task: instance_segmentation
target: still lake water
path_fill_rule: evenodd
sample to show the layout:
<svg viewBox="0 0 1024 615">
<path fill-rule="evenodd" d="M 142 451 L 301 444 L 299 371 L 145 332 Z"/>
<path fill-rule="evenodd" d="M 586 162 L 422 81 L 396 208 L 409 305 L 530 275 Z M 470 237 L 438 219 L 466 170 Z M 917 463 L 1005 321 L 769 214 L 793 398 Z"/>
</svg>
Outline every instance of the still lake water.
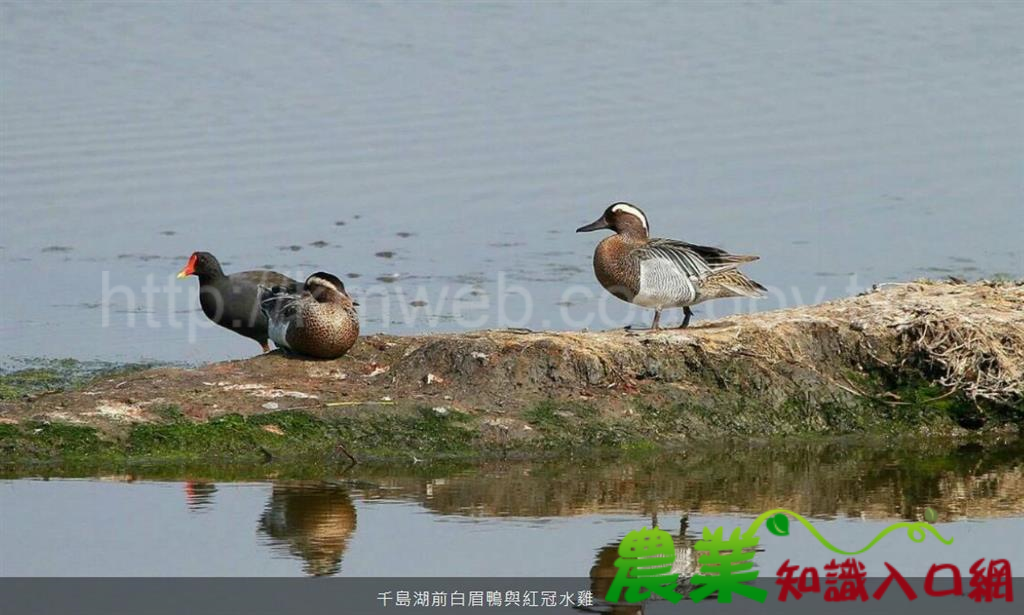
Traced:
<svg viewBox="0 0 1024 615">
<path fill-rule="evenodd" d="M 648 323 L 650 316 L 609 300 L 606 318 L 591 322 L 603 296 L 589 267 L 596 236 L 572 233 L 616 199 L 645 207 L 655 233 L 762 255 L 748 272 L 774 291 L 767 300 L 705 304 L 697 318 L 840 297 L 876 283 L 920 277 L 1024 275 L 1022 196 L 1024 153 L 1024 4 L 1011 2 L 879 3 L 541 3 L 529 5 L 468 3 L 120 3 L 3 1 L 0 25 L 0 238 L 0 361 L 29 357 L 196 362 L 252 355 L 256 345 L 224 330 L 203 329 L 193 280 L 172 280 L 193 249 L 212 250 L 233 270 L 266 266 L 299 276 L 321 269 L 341 274 L 362 306 L 363 330 L 403 333 L 512 325 L 562 329 Z M 520 294 L 498 309 L 499 276 L 531 295 L 529 312 Z M 576 286 L 594 295 L 563 295 Z"/>
<path fill-rule="evenodd" d="M 846 550 L 859 550 L 893 522 L 921 520 L 925 506 L 939 511 L 937 530 L 954 544 L 946 546 L 930 535 L 920 544 L 911 543 L 903 530 L 892 533 L 860 558 L 871 576 L 884 576 L 886 560 L 907 576 L 924 576 L 932 562 L 953 562 L 964 570 L 979 558 L 1008 558 L 1016 570 L 1024 565 L 1024 458 L 1020 443 L 985 448 L 934 443 L 899 446 L 835 441 L 802 444 L 718 446 L 667 457 L 624 463 L 583 459 L 542 463 L 493 463 L 463 468 L 429 466 L 330 468 L 142 468 L 85 480 L 64 480 L 23 472 L 0 481 L 0 576 L 249 576 L 335 575 L 350 576 L 545 576 L 601 579 L 608 574 L 618 543 L 627 532 L 656 524 L 675 535 L 678 562 L 690 555 L 702 527 L 746 527 L 758 514 L 780 506 L 809 517 L 826 539 Z M 763 528 L 755 563 L 763 576 L 773 576 L 785 559 L 820 567 L 835 557 L 794 521 L 790 537 L 775 537 Z M 679 532 L 684 515 L 689 519 L 687 531 Z"/>
</svg>

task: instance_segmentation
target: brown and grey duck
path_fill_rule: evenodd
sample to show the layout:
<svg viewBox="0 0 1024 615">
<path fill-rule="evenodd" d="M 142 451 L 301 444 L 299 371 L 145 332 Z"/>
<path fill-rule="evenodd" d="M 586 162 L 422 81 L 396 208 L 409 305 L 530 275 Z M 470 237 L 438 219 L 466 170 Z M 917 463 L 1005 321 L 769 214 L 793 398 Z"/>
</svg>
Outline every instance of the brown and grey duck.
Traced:
<svg viewBox="0 0 1024 615">
<path fill-rule="evenodd" d="M 269 323 L 268 331 L 271 339 L 279 346 L 299 354 L 322 359 L 333 359 L 344 355 L 355 343 L 359 334 L 359 321 L 355 303 L 348 295 L 341 280 L 329 273 L 317 272 L 307 278 L 302 290 L 295 292 L 280 287 L 260 289 L 260 302 L 261 308 Z"/>
<path fill-rule="evenodd" d="M 619 299 L 655 310 L 652 329 L 658 329 L 662 309 L 681 307 L 685 312 L 680 329 L 688 326 L 692 313 L 690 306 L 712 299 L 738 296 L 759 297 L 766 289 L 736 269 L 740 264 L 758 260 L 757 256 L 735 255 L 714 247 L 697 245 L 678 240 L 650 238 L 647 217 L 639 208 L 629 203 L 620 202 L 610 205 L 598 220 L 579 228 L 576 232 L 587 232 L 602 229 L 614 230 L 615 234 L 602 240 L 596 248 L 593 262 L 596 276 L 604 288 Z"/>
</svg>

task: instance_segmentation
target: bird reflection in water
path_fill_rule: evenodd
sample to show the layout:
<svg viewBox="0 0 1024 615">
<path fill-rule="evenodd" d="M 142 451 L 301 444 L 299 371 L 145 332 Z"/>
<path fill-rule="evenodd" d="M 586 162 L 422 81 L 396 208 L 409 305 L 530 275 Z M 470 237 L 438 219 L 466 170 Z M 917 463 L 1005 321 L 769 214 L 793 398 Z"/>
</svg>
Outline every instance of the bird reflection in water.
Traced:
<svg viewBox="0 0 1024 615">
<path fill-rule="evenodd" d="M 619 569 L 613 564 L 619 557 L 618 551 L 619 541 L 599 548 L 594 564 L 589 573 L 591 583 L 590 588 L 594 598 L 594 607 L 578 607 L 579 611 L 612 615 L 640 615 L 645 612 L 646 604 L 608 603 L 604 601 L 614 578 Z M 686 597 L 690 588 L 689 579 L 699 572 L 698 557 L 702 554 L 694 550 L 694 546 L 698 539 L 688 534 L 688 517 L 684 515 L 681 520 L 678 535 L 673 536 L 676 557 L 672 569 L 672 574 L 679 574 L 677 592 Z M 651 527 L 658 527 L 656 512 L 652 517 Z"/>
<path fill-rule="evenodd" d="M 209 511 L 212 507 L 214 495 L 217 491 L 216 485 L 212 482 L 194 481 L 187 481 L 185 484 L 185 493 L 187 506 L 191 512 L 204 512 Z"/>
<path fill-rule="evenodd" d="M 274 483 L 270 499 L 259 522 L 259 531 L 267 536 L 269 544 L 305 561 L 304 572 L 311 576 L 325 576 L 337 574 L 340 570 L 342 558 L 350 538 L 356 527 L 356 510 L 346 489 L 338 485 L 326 483 L 289 483 Z"/>
</svg>

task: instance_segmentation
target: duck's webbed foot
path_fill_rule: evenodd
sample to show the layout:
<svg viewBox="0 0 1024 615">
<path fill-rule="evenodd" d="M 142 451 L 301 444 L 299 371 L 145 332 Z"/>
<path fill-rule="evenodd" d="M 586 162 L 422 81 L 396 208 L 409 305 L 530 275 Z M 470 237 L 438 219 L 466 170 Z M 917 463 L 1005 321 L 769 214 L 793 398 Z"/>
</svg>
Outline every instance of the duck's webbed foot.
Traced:
<svg viewBox="0 0 1024 615">
<path fill-rule="evenodd" d="M 684 314 L 684 318 L 682 322 L 679 327 L 681 329 L 687 328 L 689 324 L 691 317 L 693 313 L 689 306 L 683 306 Z"/>
</svg>

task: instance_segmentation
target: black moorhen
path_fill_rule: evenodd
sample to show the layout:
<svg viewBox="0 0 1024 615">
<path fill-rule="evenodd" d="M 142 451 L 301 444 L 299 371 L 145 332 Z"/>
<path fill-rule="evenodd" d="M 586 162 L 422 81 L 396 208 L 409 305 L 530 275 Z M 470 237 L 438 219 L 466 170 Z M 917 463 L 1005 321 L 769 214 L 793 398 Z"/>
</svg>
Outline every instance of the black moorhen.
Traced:
<svg viewBox="0 0 1024 615">
<path fill-rule="evenodd" d="M 216 257 L 207 252 L 194 252 L 187 264 L 178 275 L 179 279 L 195 274 L 200 280 L 200 304 L 205 315 L 215 323 L 257 341 L 265 352 L 269 352 L 268 335 L 268 321 L 260 308 L 258 293 L 259 286 L 282 287 L 290 292 L 299 292 L 304 286 L 295 280 L 279 273 L 267 270 L 247 271 L 226 275 Z"/>
</svg>

